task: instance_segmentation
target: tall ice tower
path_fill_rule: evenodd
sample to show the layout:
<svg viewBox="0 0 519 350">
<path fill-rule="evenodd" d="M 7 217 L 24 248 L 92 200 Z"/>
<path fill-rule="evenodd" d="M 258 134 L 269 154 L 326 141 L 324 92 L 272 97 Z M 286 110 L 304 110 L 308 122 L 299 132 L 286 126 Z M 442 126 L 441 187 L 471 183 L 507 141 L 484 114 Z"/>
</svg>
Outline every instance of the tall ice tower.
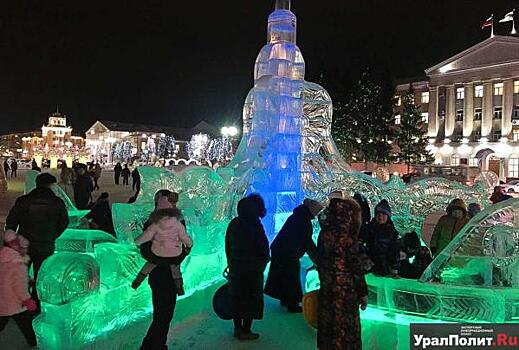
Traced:
<svg viewBox="0 0 519 350">
<path fill-rule="evenodd" d="M 247 192 L 259 192 L 266 201 L 268 213 L 263 223 L 270 238 L 277 232 L 295 206 L 301 203 L 304 197 L 301 177 L 302 143 L 303 88 L 305 68 L 303 57 L 296 43 L 296 17 L 290 8 L 290 0 L 277 0 L 275 9 L 268 19 L 268 42 L 261 50 L 256 60 L 254 72 L 254 87 L 249 94 L 244 109 L 245 121 L 243 138 L 233 162 L 238 175 L 243 176 L 249 184 Z"/>
</svg>

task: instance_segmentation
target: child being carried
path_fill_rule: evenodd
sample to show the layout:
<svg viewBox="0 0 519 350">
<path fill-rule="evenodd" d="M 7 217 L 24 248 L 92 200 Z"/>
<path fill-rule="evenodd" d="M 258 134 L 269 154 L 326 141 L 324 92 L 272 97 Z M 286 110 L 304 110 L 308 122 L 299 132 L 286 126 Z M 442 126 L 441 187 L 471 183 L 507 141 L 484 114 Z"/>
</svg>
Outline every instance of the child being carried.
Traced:
<svg viewBox="0 0 519 350">
<path fill-rule="evenodd" d="M 146 229 L 142 235 L 136 238 L 135 242 L 140 245 L 151 241 L 151 252 L 158 257 L 160 257 L 160 264 L 166 263 L 170 266 L 171 272 L 178 295 L 184 295 L 183 281 L 180 269 L 180 263 L 184 245 L 189 252 L 193 245 L 192 239 L 188 236 L 182 223 L 180 222 L 181 214 L 180 210 L 172 207 L 167 209 L 160 209 L 155 211 L 150 218 L 151 225 Z M 132 288 L 136 289 L 153 270 L 159 264 L 149 261 L 154 259 L 146 259 L 148 260 L 132 283 Z"/>
</svg>

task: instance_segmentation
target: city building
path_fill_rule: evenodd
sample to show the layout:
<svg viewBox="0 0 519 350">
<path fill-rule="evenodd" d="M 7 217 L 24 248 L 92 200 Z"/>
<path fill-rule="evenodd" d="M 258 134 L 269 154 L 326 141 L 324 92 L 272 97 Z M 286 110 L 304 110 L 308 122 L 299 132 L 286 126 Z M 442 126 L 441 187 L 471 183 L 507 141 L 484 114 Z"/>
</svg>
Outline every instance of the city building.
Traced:
<svg viewBox="0 0 519 350">
<path fill-rule="evenodd" d="M 401 103 L 401 97 L 412 87 L 415 97 L 415 103 L 419 105 L 426 123 L 431 152 L 435 158 L 435 165 L 439 167 L 458 167 L 467 168 L 469 173 L 473 176 L 480 171 L 493 171 L 503 180 L 519 177 L 519 38 L 514 36 L 499 36 L 495 35 L 453 56 L 426 70 L 426 77 L 401 83 L 396 88 L 396 106 L 397 114 Z M 396 116 L 395 124 L 400 122 L 400 115 Z"/>
<path fill-rule="evenodd" d="M 25 158 L 28 153 L 23 140 L 29 138 L 39 138 L 41 135 L 40 131 L 33 131 L 29 132 L 25 132 L 17 133 L 10 134 L 0 135 L 0 157 L 18 158 L 17 159 Z"/>
<path fill-rule="evenodd" d="M 72 135 L 73 128 L 67 124 L 67 120 L 66 116 L 57 111 L 49 116 L 47 125 L 43 125 L 41 129 L 41 133 L 37 135 L 26 136 L 22 138 L 24 155 L 23 158 L 36 158 L 49 159 L 54 158 L 61 159 L 70 158 L 72 159 L 79 158 L 82 153 L 84 153 L 85 141 L 83 137 Z"/>
<path fill-rule="evenodd" d="M 0 136 L 0 156 L 16 158 L 17 159 L 35 159 L 41 165 L 43 159 L 50 160 L 50 167 L 56 167 L 58 159 L 65 160 L 71 165 L 73 159 L 84 158 L 85 152 L 85 140 L 82 136 L 72 136 L 73 128 L 67 124 L 67 120 L 66 116 L 57 111 L 49 116 L 47 124 L 42 126 L 41 131 L 35 131 L 9 134 Z"/>
<path fill-rule="evenodd" d="M 221 132 L 217 128 L 203 121 L 199 123 L 192 128 L 178 128 L 102 120 L 98 120 L 86 131 L 86 146 L 89 151 L 91 160 L 106 163 L 111 163 L 114 161 L 127 161 L 141 159 L 141 160 L 152 161 L 163 158 L 169 158 L 173 153 L 176 158 L 187 158 L 187 151 L 186 146 L 189 142 L 192 135 L 201 133 L 209 135 L 211 137 L 218 137 Z M 174 148 L 168 151 L 168 156 L 164 155 L 164 151 L 160 151 L 169 148 Z"/>
</svg>

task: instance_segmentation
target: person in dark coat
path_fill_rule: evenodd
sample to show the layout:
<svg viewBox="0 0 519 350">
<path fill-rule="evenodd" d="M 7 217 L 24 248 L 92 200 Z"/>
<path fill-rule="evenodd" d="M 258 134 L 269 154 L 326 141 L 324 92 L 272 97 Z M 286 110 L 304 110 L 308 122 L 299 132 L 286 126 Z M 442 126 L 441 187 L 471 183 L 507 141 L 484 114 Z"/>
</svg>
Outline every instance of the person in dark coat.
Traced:
<svg viewBox="0 0 519 350">
<path fill-rule="evenodd" d="M 16 178 L 17 177 L 17 173 L 18 165 L 16 160 L 14 158 L 11 162 L 10 166 L 11 172 L 11 179 L 12 177 Z"/>
<path fill-rule="evenodd" d="M 137 167 L 135 167 L 131 174 L 132 178 L 132 190 L 138 192 L 140 191 L 141 180 L 140 179 L 140 175 Z"/>
<path fill-rule="evenodd" d="M 271 245 L 271 265 L 265 288 L 265 294 L 279 300 L 283 306 L 286 306 L 289 312 L 299 313 L 303 311 L 299 304 L 303 297 L 300 276 L 300 260 L 306 252 L 312 261 L 316 264 L 317 248 L 312 238 L 313 230 L 312 221 L 324 207 L 319 202 L 309 199 L 305 199 L 304 203 L 294 209 L 293 213 L 287 220 Z"/>
<path fill-rule="evenodd" d="M 126 165 L 125 163 L 124 168 L 121 173 L 121 174 L 123 178 L 123 185 L 128 185 L 129 183 L 129 178 L 131 174 L 130 169 L 129 170 L 127 163 Z"/>
<path fill-rule="evenodd" d="M 403 258 L 400 262 L 398 270 L 398 275 L 401 277 L 411 279 L 419 279 L 425 270 L 432 261 L 431 253 L 427 247 L 422 246 L 419 238 L 416 232 L 413 231 L 405 234 L 400 240 L 400 251 Z M 412 262 L 410 258 L 414 258 Z"/>
<path fill-rule="evenodd" d="M 69 222 L 67 211 L 63 200 L 56 196 L 50 187 L 56 183 L 56 178 L 50 174 L 46 173 L 42 173 L 36 177 L 36 188 L 26 195 L 19 197 L 10 211 L 6 219 L 5 229 L 17 232 L 29 241 L 29 254 L 33 266 L 34 278 L 36 281 L 40 267 L 44 260 L 54 253 L 56 239 L 62 234 L 67 227 Z M 37 299 L 36 291 L 34 289 L 33 298 Z"/>
<path fill-rule="evenodd" d="M 8 173 L 10 169 L 9 163 L 7 158 L 6 158 L 3 163 L 4 170 L 6 178 L 8 177 Z"/>
<path fill-rule="evenodd" d="M 257 194 L 241 199 L 238 204 L 238 216 L 231 221 L 227 229 L 225 240 L 225 248 L 229 271 L 228 279 L 231 304 L 231 311 L 234 323 L 234 336 L 240 340 L 256 340 L 260 334 L 252 333 L 251 326 L 254 319 L 263 319 L 263 285 L 264 279 L 263 274 L 269 259 L 269 243 L 260 219 L 266 215 L 266 210 L 262 200 Z"/>
<path fill-rule="evenodd" d="M 115 232 L 113 224 L 112 215 L 109 199 L 109 195 L 106 191 L 99 196 L 90 211 L 85 217 L 85 219 L 90 220 L 90 228 L 102 230 L 115 236 Z"/>
<path fill-rule="evenodd" d="M 32 170 L 41 171 L 41 170 L 38 166 L 37 161 L 36 163 L 35 159 L 32 159 L 31 164 L 31 168 Z"/>
<path fill-rule="evenodd" d="M 151 288 L 152 292 L 153 315 L 152 322 L 141 345 L 140 350 L 167 350 L 167 338 L 171 322 L 173 317 L 176 304 L 177 294 L 173 278 L 169 266 L 165 265 L 159 265 L 148 275 L 148 282 Z"/>
<path fill-rule="evenodd" d="M 119 185 L 120 181 L 120 177 L 123 169 L 120 163 L 117 163 L 115 167 L 114 168 L 114 176 L 115 184 L 118 185 Z"/>
<path fill-rule="evenodd" d="M 368 232 L 368 228 L 371 220 L 371 213 L 369 203 L 363 195 L 359 193 L 354 193 L 353 199 L 358 203 L 361 208 L 362 214 L 362 223 L 359 236 L 359 241 L 364 243 L 367 239 Z"/>
<path fill-rule="evenodd" d="M 375 274 L 383 276 L 392 275 L 397 275 L 397 271 L 399 258 L 399 252 L 398 239 L 399 235 L 391 219 L 391 209 L 387 200 L 382 200 L 375 208 L 375 217 L 371 222 L 368 228 L 368 233 L 366 241 L 367 252 L 374 265 L 371 271 Z"/>
<path fill-rule="evenodd" d="M 77 169 L 77 177 L 74 184 L 74 196 L 75 202 L 77 209 L 83 210 L 88 209 L 92 194 L 93 190 L 93 186 L 92 179 L 90 175 L 86 173 L 86 165 L 80 165 Z"/>
<path fill-rule="evenodd" d="M 503 188 L 500 186 L 496 186 L 495 188 L 494 186 L 494 191 L 492 195 L 489 199 L 493 205 L 498 203 L 509 199 L 513 197 L 512 196 L 505 194 Z"/>
<path fill-rule="evenodd" d="M 358 237 L 361 224 L 361 208 L 355 200 L 333 198 L 330 202 L 326 216 L 321 219 L 322 229 L 318 238 L 318 263 L 317 268 L 320 281 L 320 288 L 318 296 L 318 322 L 317 345 L 320 350 L 353 350 L 362 349 L 362 342 L 359 309 L 365 310 L 368 302 L 368 290 L 358 254 Z"/>
</svg>

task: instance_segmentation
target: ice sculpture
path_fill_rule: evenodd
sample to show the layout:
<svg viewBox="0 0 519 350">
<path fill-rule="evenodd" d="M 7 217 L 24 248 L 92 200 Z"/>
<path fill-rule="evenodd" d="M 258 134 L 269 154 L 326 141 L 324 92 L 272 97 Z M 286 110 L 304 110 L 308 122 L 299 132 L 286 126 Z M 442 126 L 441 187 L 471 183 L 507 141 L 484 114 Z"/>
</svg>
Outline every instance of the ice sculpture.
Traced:
<svg viewBox="0 0 519 350">
<path fill-rule="evenodd" d="M 306 196 L 322 200 L 337 189 L 364 194 L 373 208 L 382 199 L 387 199 L 393 207 L 395 223 L 401 233 L 419 229 L 428 213 L 444 209 L 454 197 L 485 205 L 494 180 L 491 175 L 484 175 L 475 186 L 470 187 L 443 179 L 425 179 L 407 186 L 394 176 L 388 183 L 352 171 L 340 156 L 331 136 L 332 102 L 329 95 L 321 86 L 304 80 L 305 64 L 296 42 L 296 17 L 290 10 L 290 0 L 278 0 L 268 22 L 268 42 L 261 50 L 256 60 L 254 86 L 245 99 L 243 136 L 235 157 L 229 166 L 216 171 L 203 167 L 192 167 L 178 173 L 159 168 L 139 167 L 142 185 L 138 200 L 132 204 L 114 204 L 112 210 L 117 239 L 101 232 L 76 229 L 76 220 L 57 242 L 57 253 L 42 265 L 38 286 L 42 299 L 42 313 L 33 323 L 43 349 L 71 349 L 103 344 L 103 348 L 126 348 L 130 341 L 110 335 L 130 327 L 144 324 L 132 337 L 142 337 L 151 308 L 150 290 L 145 284 L 135 291 L 130 288 L 131 281 L 144 262 L 132 242 L 153 209 L 153 196 L 158 189 L 169 189 L 180 194 L 179 206 L 184 214 L 188 230 L 195 242 L 193 250 L 182 266 L 187 298 L 220 280 L 225 265 L 224 238 L 227 223 L 235 215 L 237 201 L 246 193 L 256 191 L 265 197 L 270 215 L 263 222 L 272 239 L 292 210 Z M 472 220 L 469 226 L 428 269 L 420 282 L 368 276 L 371 309 L 363 315 L 363 326 L 376 335 L 380 320 L 395 319 L 399 325 L 407 324 L 418 316 L 457 321 L 517 322 L 519 307 L 516 270 L 517 261 L 516 202 L 512 201 L 488 209 Z M 64 191 L 55 188 L 56 193 L 65 201 L 72 218 L 80 215 Z M 315 274 L 307 277 L 307 290 L 318 288 L 319 282 Z M 33 188 L 35 173 L 28 173 L 28 189 Z"/>
</svg>

